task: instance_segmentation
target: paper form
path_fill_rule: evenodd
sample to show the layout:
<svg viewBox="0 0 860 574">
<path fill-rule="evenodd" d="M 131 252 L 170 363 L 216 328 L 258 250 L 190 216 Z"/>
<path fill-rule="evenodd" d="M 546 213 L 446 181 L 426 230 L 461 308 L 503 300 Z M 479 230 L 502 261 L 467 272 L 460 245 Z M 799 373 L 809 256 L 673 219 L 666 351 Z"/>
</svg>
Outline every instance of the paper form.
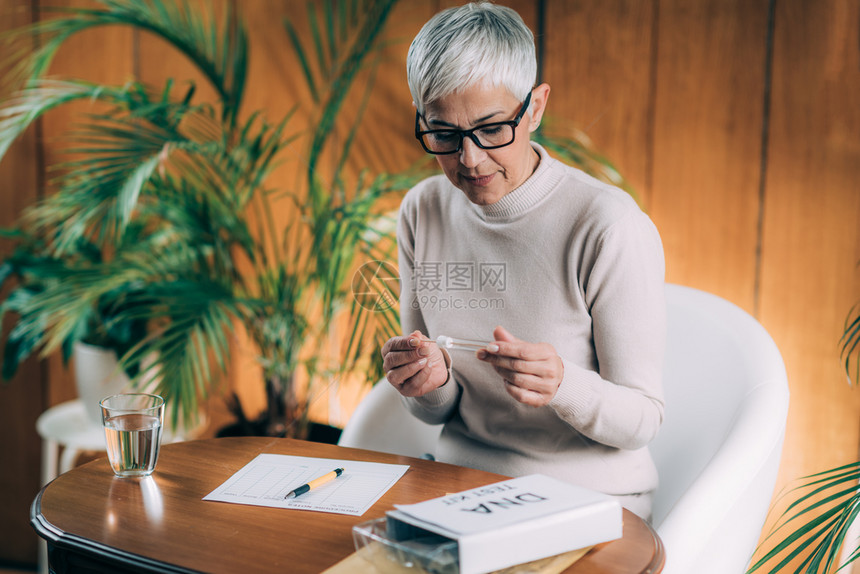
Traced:
<svg viewBox="0 0 860 574">
<path fill-rule="evenodd" d="M 409 466 L 348 460 L 304 457 L 263 453 L 259 455 L 243 467 L 202 500 L 281 508 L 309 510 L 360 516 L 370 508 L 379 498 L 399 480 Z M 288 500 L 283 499 L 290 491 L 339 467 L 346 469 L 341 476 L 300 496 Z"/>
</svg>

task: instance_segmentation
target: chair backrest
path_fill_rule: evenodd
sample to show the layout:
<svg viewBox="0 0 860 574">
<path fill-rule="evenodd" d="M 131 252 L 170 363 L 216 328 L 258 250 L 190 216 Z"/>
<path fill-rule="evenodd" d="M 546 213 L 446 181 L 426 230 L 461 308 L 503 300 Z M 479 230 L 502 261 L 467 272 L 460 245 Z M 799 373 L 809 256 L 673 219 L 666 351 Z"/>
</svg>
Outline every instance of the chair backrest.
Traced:
<svg viewBox="0 0 860 574">
<path fill-rule="evenodd" d="M 412 416 L 401 402 L 400 395 L 385 379 L 377 383 L 363 399 L 351 416 L 338 441 L 339 445 L 408 456 L 419 457 L 435 453 L 435 447 L 443 425 L 429 425 Z"/>
<path fill-rule="evenodd" d="M 764 328 L 744 310 L 714 295 L 686 287 L 667 285 L 667 347 L 664 373 L 665 419 L 658 436 L 649 446 L 660 474 L 660 486 L 654 497 L 653 520 L 666 549 L 667 559 L 663 574 L 708 573 L 743 573 L 758 541 L 774 489 L 786 422 L 789 394 L 785 369 L 780 353 Z"/>
<path fill-rule="evenodd" d="M 730 574 L 743 572 L 759 538 L 775 484 L 788 408 L 788 389 L 783 361 L 772 339 L 758 322 L 738 307 L 714 295 L 694 289 L 670 284 L 666 286 L 668 328 L 664 380 L 666 415 L 659 434 L 650 447 L 662 481 L 654 499 L 653 522 L 665 546 L 667 557 L 664 574 L 712 573 Z M 384 380 L 372 389 L 351 417 L 338 444 L 411 456 L 433 453 L 441 428 L 418 421 L 402 406 L 398 393 Z"/>
</svg>

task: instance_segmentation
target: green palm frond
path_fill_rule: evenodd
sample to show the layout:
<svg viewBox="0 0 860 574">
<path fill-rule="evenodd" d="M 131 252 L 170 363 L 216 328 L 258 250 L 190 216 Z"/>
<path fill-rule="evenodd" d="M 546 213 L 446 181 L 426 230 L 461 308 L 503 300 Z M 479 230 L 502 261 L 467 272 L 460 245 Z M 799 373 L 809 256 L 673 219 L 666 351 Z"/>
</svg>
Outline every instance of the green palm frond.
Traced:
<svg viewBox="0 0 860 574">
<path fill-rule="evenodd" d="M 800 574 L 822 574 L 837 571 L 843 544 L 847 543 L 852 545 L 853 550 L 849 562 L 856 559 L 859 551 L 857 540 L 846 540 L 846 534 L 860 512 L 860 461 L 802 478 L 803 483 L 790 492 L 795 498 L 781 515 L 779 520 L 761 544 L 760 550 L 765 552 L 761 558 L 748 569 L 748 574 L 768 568 L 767 574 L 785 573 L 790 564 L 796 563 L 793 572 Z"/>
<path fill-rule="evenodd" d="M 305 80 L 315 104 L 321 104 L 324 86 L 330 83 L 337 73 L 337 68 L 343 65 L 344 53 L 349 49 L 350 41 L 363 21 L 358 10 L 354 9 L 355 0 L 336 0 L 332 2 L 321 3 L 323 25 L 321 25 L 319 11 L 313 3 L 307 3 L 306 8 L 307 21 L 305 27 L 311 35 L 312 48 L 308 48 L 302 41 L 293 22 L 288 17 L 283 23 L 294 52 L 302 69 Z M 337 17 L 337 26 L 334 25 Z"/>
<path fill-rule="evenodd" d="M 206 396 L 216 378 L 211 370 L 211 363 L 216 364 L 223 373 L 226 369 L 230 354 L 230 347 L 227 335 L 231 331 L 235 321 L 243 316 L 245 310 L 233 291 L 218 281 L 204 282 L 197 277 L 190 281 L 183 279 L 150 284 L 145 290 L 129 298 L 129 309 L 119 317 L 127 321 L 143 316 L 164 326 L 155 330 L 121 359 L 122 366 L 139 365 L 142 370 L 142 378 L 157 381 L 157 391 L 172 405 L 172 422 L 194 420 L 199 399 Z M 150 365 L 146 365 L 149 357 L 159 357 Z"/>
<path fill-rule="evenodd" d="M 72 341 L 85 340 L 103 296 L 117 286 L 116 282 L 103 281 L 92 265 L 73 268 L 65 262 L 46 258 L 40 260 L 28 262 L 26 276 L 0 306 L 0 313 L 15 312 L 19 318 L 7 336 L 3 372 L 7 378 L 14 374 L 20 362 L 38 350 L 43 357 L 55 351 L 62 349 L 64 361 L 68 359 Z"/>
<path fill-rule="evenodd" d="M 315 213 L 313 220 L 315 224 L 312 230 L 312 246 L 317 262 L 315 273 L 320 285 L 326 313 L 331 314 L 336 310 L 334 302 L 343 298 L 342 291 L 349 288 L 349 278 L 355 270 L 356 259 L 362 252 L 362 247 L 367 241 L 380 239 L 378 234 L 369 230 L 370 222 L 379 215 L 375 210 L 381 198 L 395 190 L 387 185 L 388 179 L 384 176 L 380 176 L 368 184 L 364 184 L 363 178 L 358 179 L 361 183 L 353 198 L 342 205 L 325 204 L 322 208 L 328 210 Z"/>
<path fill-rule="evenodd" d="M 841 348 L 841 357 L 843 361 L 843 368 L 850 383 L 855 382 L 860 383 L 860 303 L 851 309 L 845 322 L 843 335 L 840 340 Z"/>
<path fill-rule="evenodd" d="M 273 210 L 264 186 L 268 176 L 277 163 L 279 156 L 295 139 L 295 135 L 285 136 L 285 128 L 293 114 L 288 114 L 278 125 L 269 125 L 255 114 L 230 138 L 224 137 L 214 141 L 180 145 L 170 152 L 165 176 L 157 175 L 153 180 L 152 193 L 163 206 L 152 208 L 174 224 L 186 221 L 194 224 L 189 228 L 180 225 L 180 229 L 195 230 L 225 248 L 239 247 L 247 260 L 265 267 L 269 253 L 279 254 L 278 231 L 270 218 L 263 217 L 254 231 L 250 227 L 247 212 L 252 203 L 262 204 L 260 210 L 270 215 Z M 232 257 L 219 250 L 224 255 L 216 259 L 228 264 Z M 222 270 L 234 269 L 231 264 Z"/>
<path fill-rule="evenodd" d="M 220 25 L 214 19 L 197 10 L 186 0 L 98 0 L 103 9 L 59 9 L 51 10 L 61 16 L 40 22 L 31 29 L 40 36 L 40 47 L 30 60 L 30 73 L 33 78 L 43 77 L 58 49 L 71 37 L 83 31 L 102 26 L 124 25 L 146 30 L 166 40 L 189 59 L 209 81 L 221 98 L 223 119 L 234 119 L 241 105 L 247 73 L 248 43 L 247 34 L 228 4 L 227 13 Z"/>
<path fill-rule="evenodd" d="M 25 313 L 21 310 L 28 306 L 31 299 L 38 296 L 38 292 L 34 293 L 24 289 L 16 289 L 0 307 L 0 319 L 7 313 L 16 313 L 19 318 L 15 326 L 8 335 L 4 344 L 2 374 L 5 379 L 13 377 L 17 371 L 19 365 L 34 353 L 42 344 L 42 338 L 40 334 L 44 329 L 45 325 L 42 317 Z"/>
<path fill-rule="evenodd" d="M 37 119 L 49 110 L 76 100 L 116 100 L 120 91 L 113 88 L 81 81 L 38 80 L 8 99 L 0 110 L 0 161 L 4 157 L 10 145 Z"/>
<path fill-rule="evenodd" d="M 0 325 L 7 313 L 13 313 L 19 318 L 6 337 L 3 356 L 2 374 L 5 379 L 13 377 L 20 364 L 43 344 L 46 319 L 45 316 L 27 311 L 33 306 L 33 299 L 37 300 L 43 288 L 40 279 L 32 280 L 13 288 L 0 306 Z M 28 260 L 26 265 L 28 274 L 45 275 L 39 272 L 44 270 L 44 264 L 39 261 L 32 261 L 30 257 L 19 248 L 14 255 L 0 264 L 0 288 L 21 273 L 22 263 L 18 260 L 21 256 Z"/>
<path fill-rule="evenodd" d="M 183 118 L 193 110 L 184 102 L 176 103 L 169 101 L 165 92 L 161 98 L 151 98 L 144 87 L 136 82 L 120 88 L 94 85 L 84 82 L 39 81 L 19 94 L 0 113 L 0 150 L 5 149 L 33 120 L 54 107 L 82 98 L 97 99 L 110 103 L 114 109 L 109 113 L 91 116 L 89 122 L 70 139 L 66 152 L 82 154 L 83 159 L 58 166 L 62 174 L 57 180 L 57 185 L 62 191 L 30 211 L 28 217 L 38 230 L 59 227 L 56 240 L 59 253 L 69 249 L 87 234 L 101 235 L 102 241 L 115 241 L 129 222 L 143 187 L 165 158 L 165 151 L 188 144 L 189 140 L 178 130 Z"/>
<path fill-rule="evenodd" d="M 369 0 L 362 11 L 349 8 L 350 0 L 338 0 L 334 3 L 323 3 L 323 21 L 321 25 L 316 8 L 312 5 L 307 6 L 308 27 L 311 33 L 313 52 L 302 43 L 291 21 L 285 20 L 284 25 L 314 100 L 319 106 L 320 112 L 312 138 L 308 158 L 307 178 L 309 183 L 318 177 L 316 166 L 322 152 L 335 126 L 343 103 L 350 91 L 357 74 L 366 64 L 368 54 L 379 46 L 377 41 L 397 0 Z M 336 26 L 332 10 L 341 15 Z"/>
</svg>

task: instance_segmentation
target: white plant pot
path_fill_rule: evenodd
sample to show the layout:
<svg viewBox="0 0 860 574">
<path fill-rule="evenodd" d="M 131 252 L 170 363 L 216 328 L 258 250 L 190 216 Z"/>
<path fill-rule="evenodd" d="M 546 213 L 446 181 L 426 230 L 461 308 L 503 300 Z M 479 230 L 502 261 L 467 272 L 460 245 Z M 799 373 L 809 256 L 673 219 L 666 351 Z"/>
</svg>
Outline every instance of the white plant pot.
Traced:
<svg viewBox="0 0 860 574">
<path fill-rule="evenodd" d="M 93 424 L 101 426 L 102 422 L 99 401 L 108 396 L 129 391 L 131 387 L 131 383 L 124 371 L 119 369 L 116 355 L 114 351 L 80 342 L 76 342 L 73 349 L 74 373 L 78 395 L 84 406 L 86 414 Z"/>
</svg>

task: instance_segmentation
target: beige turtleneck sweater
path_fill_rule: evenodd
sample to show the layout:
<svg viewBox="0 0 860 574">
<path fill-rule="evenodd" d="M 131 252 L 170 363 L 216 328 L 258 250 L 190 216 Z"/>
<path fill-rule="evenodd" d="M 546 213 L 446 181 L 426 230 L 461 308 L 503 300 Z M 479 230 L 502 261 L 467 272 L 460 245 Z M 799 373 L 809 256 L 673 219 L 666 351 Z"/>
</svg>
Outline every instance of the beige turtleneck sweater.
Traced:
<svg viewBox="0 0 860 574">
<path fill-rule="evenodd" d="M 542 157 L 537 169 L 524 184 L 490 206 L 474 205 L 442 175 L 425 180 L 407 194 L 401 205 L 398 238 L 401 285 L 401 321 L 404 334 L 417 329 L 433 339 L 442 334 L 466 339 L 491 340 L 493 329 L 500 324 L 521 340 L 551 343 L 563 361 L 564 377 L 550 405 L 536 409 L 517 402 L 506 392 L 499 374 L 468 351 L 451 351 L 451 376 L 445 385 L 418 399 L 403 399 L 414 415 L 429 423 L 445 423 L 436 455 L 438 460 L 513 476 L 540 473 L 615 495 L 649 493 L 657 486 L 657 474 L 646 446 L 659 430 L 663 415 L 661 382 L 665 334 L 664 261 L 661 240 L 655 227 L 630 196 L 548 156 L 542 147 L 532 144 Z"/>
</svg>

